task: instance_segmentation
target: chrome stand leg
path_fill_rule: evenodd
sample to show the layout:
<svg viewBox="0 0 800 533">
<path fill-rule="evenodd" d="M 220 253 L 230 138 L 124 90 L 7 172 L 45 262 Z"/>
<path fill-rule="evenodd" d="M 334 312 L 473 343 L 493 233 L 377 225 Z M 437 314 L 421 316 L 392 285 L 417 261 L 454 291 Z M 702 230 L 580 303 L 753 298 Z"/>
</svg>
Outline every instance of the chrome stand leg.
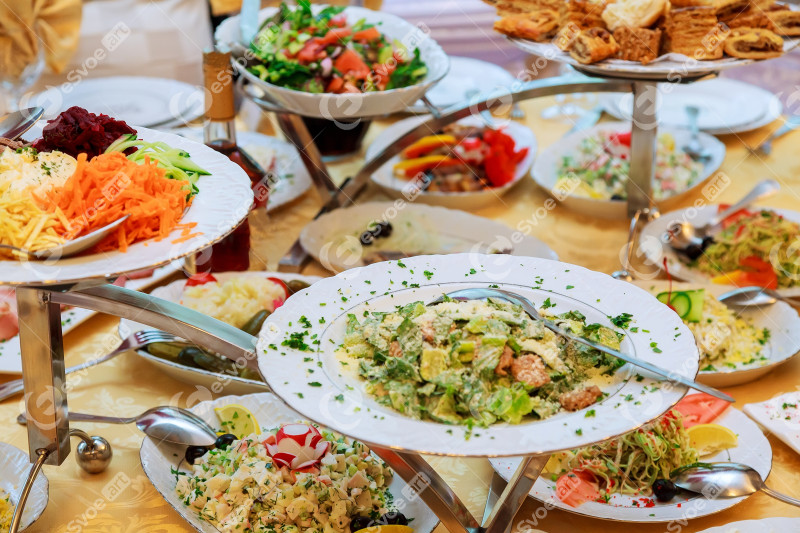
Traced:
<svg viewBox="0 0 800 533">
<path fill-rule="evenodd" d="M 548 460 L 550 455 L 528 456 L 524 458 L 500 496 L 491 513 L 481 529 L 487 533 L 504 533 L 509 530 L 517 513 L 523 504 L 534 484 Z"/>
<path fill-rule="evenodd" d="M 635 81 L 633 85 L 633 107 L 630 170 L 627 188 L 628 202 L 628 216 L 633 217 L 637 211 L 652 207 L 652 182 L 655 174 L 657 125 L 657 84 L 653 81 Z"/>
<path fill-rule="evenodd" d="M 289 141 L 296 147 L 304 165 L 309 173 L 320 197 L 324 204 L 339 189 L 330 176 L 321 154 L 300 115 L 277 112 L 276 116 L 282 131 Z"/>
</svg>

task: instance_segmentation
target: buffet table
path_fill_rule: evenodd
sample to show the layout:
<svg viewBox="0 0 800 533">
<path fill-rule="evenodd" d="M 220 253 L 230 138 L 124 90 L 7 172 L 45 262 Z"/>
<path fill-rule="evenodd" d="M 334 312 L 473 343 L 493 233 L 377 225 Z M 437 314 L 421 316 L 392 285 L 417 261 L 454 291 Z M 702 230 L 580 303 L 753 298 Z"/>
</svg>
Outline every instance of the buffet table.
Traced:
<svg viewBox="0 0 800 533">
<path fill-rule="evenodd" d="M 108 439 L 114 448 L 114 459 L 107 471 L 95 476 L 84 473 L 70 457 L 61 467 L 44 467 L 50 482 L 50 502 L 43 516 L 28 530 L 32 532 L 138 532 L 190 531 L 190 527 L 156 492 L 141 469 L 138 452 L 143 435 L 133 426 L 79 423 L 75 426 Z M 515 227 L 520 220 L 532 220 L 533 234 L 558 252 L 560 260 L 608 273 L 618 269 L 627 234 L 628 221 L 600 221 L 557 206 L 549 211 L 543 207 L 548 196 L 527 178 L 505 197 L 474 213 Z M 133 354 L 127 354 L 70 379 L 69 399 L 72 410 L 120 416 L 133 416 L 154 405 L 191 405 L 210 398 L 210 392 L 175 381 Z M 778 122 L 747 134 L 722 136 L 728 151 L 721 170 L 733 180 L 719 201 L 736 200 L 760 179 L 773 178 L 782 183 L 782 192 L 769 202 L 771 207 L 796 208 L 800 191 L 800 156 L 796 152 L 800 131 L 792 132 L 776 143 L 770 158 L 750 155 L 745 145 L 755 145 L 779 126 Z M 539 529 L 552 533 L 607 531 L 611 526 L 617 532 L 697 531 L 739 520 L 776 516 L 800 516 L 800 510 L 758 493 L 730 511 L 688 522 L 650 525 L 611 523 L 559 511 L 528 498 L 512 530 L 520 532 Z M 250 214 L 253 239 L 250 268 L 274 270 L 281 256 L 320 207 L 320 201 L 313 190 L 301 199 L 266 216 L 262 213 Z M 485 459 L 431 458 L 431 462 L 477 517 L 482 514 L 493 470 Z M 98 315 L 65 337 L 67 366 L 104 355 L 119 343 L 116 331 L 118 319 Z M 736 408 L 796 389 L 800 360 L 796 358 L 761 380 L 726 390 L 737 399 Z M 795 496 L 800 495 L 800 457 L 776 438 L 768 436 L 774 452 L 773 470 L 768 481 L 774 489 Z M 540 149 L 558 140 L 571 126 L 567 123 L 539 119 L 540 110 L 554 102 L 548 97 L 520 104 L 526 114 L 525 123 L 535 132 Z M 19 397 L 0 404 L 0 420 L 6 429 L 2 440 L 27 450 L 26 429 L 15 422 L 24 405 Z M 356 157 L 329 166 L 339 180 L 357 171 L 363 159 Z M 370 142 L 390 121 L 373 121 L 364 145 Z M 306 266 L 303 274 L 329 275 L 317 262 Z M 371 189 L 359 201 L 386 199 Z M 435 533 L 446 533 L 441 525 Z"/>
</svg>

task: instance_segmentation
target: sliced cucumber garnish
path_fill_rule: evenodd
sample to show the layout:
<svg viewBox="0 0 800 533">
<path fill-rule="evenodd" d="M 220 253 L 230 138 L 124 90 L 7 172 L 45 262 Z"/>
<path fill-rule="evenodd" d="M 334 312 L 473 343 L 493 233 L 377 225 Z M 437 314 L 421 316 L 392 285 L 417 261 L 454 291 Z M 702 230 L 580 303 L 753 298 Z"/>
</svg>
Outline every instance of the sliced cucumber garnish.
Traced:
<svg viewBox="0 0 800 533">
<path fill-rule="evenodd" d="M 659 293 L 656 297 L 660 302 L 670 305 L 682 319 L 688 322 L 698 322 L 702 319 L 703 313 L 704 289 L 680 291 L 673 291 L 671 295 L 667 292 Z"/>
</svg>

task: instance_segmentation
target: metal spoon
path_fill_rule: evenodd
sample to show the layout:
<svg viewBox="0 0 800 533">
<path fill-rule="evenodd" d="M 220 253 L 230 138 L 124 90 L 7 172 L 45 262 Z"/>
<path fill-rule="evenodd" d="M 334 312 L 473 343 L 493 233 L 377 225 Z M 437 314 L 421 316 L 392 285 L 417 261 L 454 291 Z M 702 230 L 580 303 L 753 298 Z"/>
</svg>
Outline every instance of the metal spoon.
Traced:
<svg viewBox="0 0 800 533">
<path fill-rule="evenodd" d="M 21 136 L 26 132 L 40 119 L 44 112 L 43 107 L 36 107 L 22 109 L 9 114 L 0 119 L 0 137 L 6 138 L 11 140 L 15 140 Z"/>
<path fill-rule="evenodd" d="M 0 248 L 13 250 L 32 258 L 39 259 L 54 259 L 70 257 L 86 250 L 92 247 L 101 241 L 129 218 L 130 214 L 125 216 L 109 224 L 83 236 L 49 248 L 33 251 L 6 244 L 0 244 Z"/>
<path fill-rule="evenodd" d="M 681 468 L 672 473 L 671 481 L 679 487 L 693 492 L 700 493 L 711 499 L 718 498 L 734 498 L 748 495 L 761 491 L 776 499 L 795 506 L 800 506 L 800 500 L 775 491 L 767 486 L 758 472 L 749 466 L 743 464 L 727 462 L 723 463 L 699 463 Z"/>
<path fill-rule="evenodd" d="M 722 294 L 716 298 L 728 306 L 745 307 L 751 307 L 768 306 L 773 304 L 780 300 L 785 302 L 793 306 L 800 307 L 800 298 L 787 297 L 771 289 L 755 286 L 749 286 L 735 289 Z"/>
<path fill-rule="evenodd" d="M 70 412 L 69 417 L 70 422 L 79 421 L 118 424 L 136 423 L 137 428 L 149 436 L 159 441 L 164 441 L 179 444 L 202 446 L 210 446 L 214 444 L 217 438 L 215 431 L 202 419 L 188 410 L 176 407 L 162 406 L 152 408 L 135 417 L 116 417 Z M 27 423 L 27 418 L 24 412 L 18 416 L 17 422 L 23 425 Z"/>
<path fill-rule="evenodd" d="M 623 360 L 660 376 L 670 381 L 696 389 L 728 402 L 735 402 L 733 398 L 726 394 L 715 389 L 633 357 L 622 352 L 573 334 L 560 327 L 554 322 L 541 316 L 533 304 L 526 297 L 507 291 L 496 289 L 473 288 L 455 291 L 438 298 L 426 305 L 434 305 L 444 301 L 445 296 L 452 299 L 473 300 L 480 300 L 491 298 L 507 301 L 522 307 L 524 311 L 536 320 L 540 321 L 549 329 L 568 339 L 585 345 Z"/>
<path fill-rule="evenodd" d="M 698 120 L 700 109 L 696 106 L 690 105 L 685 108 L 688 120 L 690 133 L 690 141 L 681 149 L 695 161 L 704 163 L 710 160 L 712 156 L 708 149 L 700 142 Z"/>
<path fill-rule="evenodd" d="M 675 221 L 668 228 L 666 234 L 667 241 L 673 249 L 691 259 L 696 259 L 712 241 L 712 237 L 721 227 L 721 222 L 731 215 L 751 204 L 773 195 L 780 189 L 780 185 L 777 181 L 769 179 L 760 182 L 743 198 L 728 208 L 712 217 L 707 223 L 700 227 L 696 227 L 686 221 Z"/>
</svg>

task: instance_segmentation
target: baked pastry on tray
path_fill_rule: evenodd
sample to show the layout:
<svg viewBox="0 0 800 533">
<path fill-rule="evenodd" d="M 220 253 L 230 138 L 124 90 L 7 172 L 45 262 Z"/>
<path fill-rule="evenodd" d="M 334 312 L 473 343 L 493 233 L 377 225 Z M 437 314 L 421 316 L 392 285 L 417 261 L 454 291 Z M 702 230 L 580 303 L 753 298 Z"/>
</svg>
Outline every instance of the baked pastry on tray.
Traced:
<svg viewBox="0 0 800 533">
<path fill-rule="evenodd" d="M 602 14 L 606 6 L 606 2 L 601 2 L 586 0 L 563 0 L 560 5 L 560 11 L 559 30 L 571 23 L 575 25 L 582 30 L 596 27 L 603 28 L 604 24 Z"/>
<path fill-rule="evenodd" d="M 608 4 L 602 14 L 602 18 L 608 30 L 613 32 L 622 27 L 635 28 L 650 28 L 663 14 L 667 5 L 667 0 L 617 0 L 616 2 Z"/>
<path fill-rule="evenodd" d="M 541 41 L 549 38 L 553 36 L 557 27 L 558 15 L 556 11 L 552 10 L 538 10 L 540 11 L 529 13 L 519 13 L 505 16 L 498 20 L 494 24 L 494 29 L 499 32 L 509 36 L 527 39 L 537 41 Z"/>
<path fill-rule="evenodd" d="M 751 6 L 747 10 L 729 17 L 720 18 L 720 21 L 727 25 L 730 29 L 743 27 L 768 29 L 775 32 L 775 25 L 764 10 L 758 7 Z"/>
<path fill-rule="evenodd" d="M 745 59 L 764 59 L 777 57 L 783 54 L 783 42 L 782 38 L 773 32 L 765 29 L 755 28 L 737 28 L 732 30 L 724 42 L 724 49 L 725 53 L 733 57 Z"/>
<path fill-rule="evenodd" d="M 658 29 L 637 28 L 621 27 L 614 31 L 613 36 L 620 48 L 616 58 L 632 61 L 638 61 L 643 64 L 647 64 L 657 58 L 659 54 L 662 31 Z"/>
<path fill-rule="evenodd" d="M 774 9 L 767 10 L 765 14 L 774 25 L 775 33 L 785 36 L 800 36 L 800 11 L 790 11 L 787 6 L 774 6 L 779 9 Z"/>
<path fill-rule="evenodd" d="M 731 17 L 746 10 L 749 6 L 749 0 L 714 0 L 710 5 L 714 7 L 716 16 L 720 19 L 730 18 Z"/>
<path fill-rule="evenodd" d="M 616 55 L 619 49 L 619 47 L 614 38 L 606 29 L 595 27 L 580 32 L 574 40 L 569 50 L 570 55 L 579 62 L 583 64 L 591 64 Z"/>
<path fill-rule="evenodd" d="M 676 9 L 672 9 L 668 14 L 665 25 L 666 38 L 665 43 L 665 48 L 667 52 L 679 53 L 698 60 L 705 60 L 720 59 L 723 54 L 722 42 L 728 30 L 719 24 L 714 7 L 710 6 L 704 7 L 692 7 Z"/>
</svg>

